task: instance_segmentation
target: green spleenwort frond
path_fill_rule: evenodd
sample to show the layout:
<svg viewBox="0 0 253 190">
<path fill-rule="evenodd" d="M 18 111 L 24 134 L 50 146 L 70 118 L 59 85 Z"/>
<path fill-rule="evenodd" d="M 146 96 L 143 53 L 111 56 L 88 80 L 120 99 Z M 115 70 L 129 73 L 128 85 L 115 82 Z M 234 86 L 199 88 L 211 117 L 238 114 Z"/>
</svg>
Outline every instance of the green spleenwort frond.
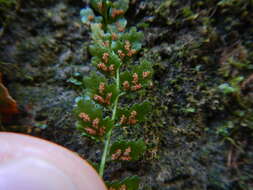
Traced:
<svg viewBox="0 0 253 190">
<path fill-rule="evenodd" d="M 92 64 L 99 72 L 92 72 L 89 76 L 84 78 L 82 84 L 85 90 L 83 98 L 79 98 L 76 104 L 74 111 L 77 121 L 76 126 L 83 134 L 97 140 L 102 140 L 105 144 L 99 168 L 99 173 L 102 177 L 107 160 L 124 161 L 138 160 L 143 154 L 146 149 L 146 146 L 143 140 L 133 141 L 119 141 L 111 145 L 111 138 L 113 130 L 116 127 L 138 124 L 145 120 L 145 116 L 151 109 L 151 103 L 145 102 L 122 108 L 119 108 L 118 104 L 122 96 L 131 91 L 132 92 L 149 87 L 152 83 L 152 79 L 153 71 L 151 63 L 145 60 L 141 60 L 139 65 L 135 64 L 131 66 L 132 58 L 142 49 L 142 42 L 144 37 L 143 33 L 138 31 L 136 27 L 127 28 L 127 20 L 123 17 L 129 7 L 129 0 L 119 0 L 115 1 L 103 0 L 90 0 L 91 8 L 87 7 L 81 10 L 80 14 L 83 23 L 91 28 L 92 43 L 89 47 L 89 51 L 92 56 Z M 137 190 L 139 185 L 139 178 L 135 176 L 126 179 L 120 182 L 114 182 L 109 185 L 109 190 L 120 190 L 124 189 L 131 190 Z M 125 116 L 128 122 L 122 122 Z"/>
</svg>

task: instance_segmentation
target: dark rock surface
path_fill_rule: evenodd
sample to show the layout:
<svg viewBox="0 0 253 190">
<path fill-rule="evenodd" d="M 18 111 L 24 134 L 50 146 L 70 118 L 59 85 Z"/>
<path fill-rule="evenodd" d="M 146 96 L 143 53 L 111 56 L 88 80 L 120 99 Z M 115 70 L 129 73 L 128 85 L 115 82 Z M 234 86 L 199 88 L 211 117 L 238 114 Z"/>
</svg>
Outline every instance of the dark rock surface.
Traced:
<svg viewBox="0 0 253 190">
<path fill-rule="evenodd" d="M 243 97 L 238 104 L 235 95 L 226 96 L 217 90 L 218 86 L 241 74 L 246 78 L 252 73 L 253 49 L 253 25 L 252 16 L 253 4 L 243 0 L 224 6 L 220 6 L 217 0 L 193 1 L 185 0 L 179 1 L 171 0 L 145 1 L 137 0 L 130 8 L 126 16 L 130 25 L 135 25 L 145 33 L 144 49 L 141 53 L 144 57 L 153 60 L 155 72 L 154 81 L 154 87 L 147 95 L 154 105 L 152 114 L 149 121 L 138 132 L 130 130 L 126 134 L 144 138 L 150 148 L 142 161 L 128 164 L 110 163 L 106 172 L 106 179 L 117 179 L 136 174 L 142 177 L 141 189 L 146 190 L 241 190 L 252 189 L 253 174 L 252 131 L 253 121 L 252 106 L 244 107 L 239 103 L 245 103 L 244 99 L 252 99 L 252 88 L 237 96 Z M 98 161 L 102 145 L 80 136 L 75 130 L 75 119 L 72 114 L 75 98 L 81 94 L 81 89 L 69 82 L 70 77 L 86 76 L 92 68 L 90 66 L 90 57 L 87 49 L 90 39 L 88 28 L 82 26 L 79 16 L 79 10 L 87 4 L 80 0 L 76 1 L 38 0 L 24 1 L 20 0 L 18 10 L 11 9 L 12 13 L 6 13 L 10 17 L 0 38 L 0 70 L 4 75 L 5 82 L 13 98 L 19 103 L 22 113 L 15 121 L 7 126 L 8 130 L 29 133 L 53 141 L 66 147 L 93 161 Z M 217 131 L 232 129 L 219 126 L 225 126 L 226 121 L 233 123 L 234 129 L 227 135 L 221 135 Z M 238 68 L 229 64 L 230 58 L 244 66 Z M 235 116 L 234 109 L 245 113 L 243 117 Z M 223 76 L 228 72 L 230 76 Z"/>
</svg>

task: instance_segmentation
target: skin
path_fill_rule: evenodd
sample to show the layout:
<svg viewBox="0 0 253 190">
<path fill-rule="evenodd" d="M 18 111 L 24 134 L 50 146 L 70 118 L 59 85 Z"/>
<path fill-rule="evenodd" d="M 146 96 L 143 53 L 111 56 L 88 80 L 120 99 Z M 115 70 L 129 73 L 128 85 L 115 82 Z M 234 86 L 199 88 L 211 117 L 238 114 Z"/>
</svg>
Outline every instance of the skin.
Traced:
<svg viewBox="0 0 253 190">
<path fill-rule="evenodd" d="M 76 154 L 60 146 L 44 140 L 30 136 L 11 133 L 0 132 L 0 189 L 9 190 L 87 190 L 107 190 L 102 180 L 96 172 L 86 161 L 82 159 Z"/>
</svg>

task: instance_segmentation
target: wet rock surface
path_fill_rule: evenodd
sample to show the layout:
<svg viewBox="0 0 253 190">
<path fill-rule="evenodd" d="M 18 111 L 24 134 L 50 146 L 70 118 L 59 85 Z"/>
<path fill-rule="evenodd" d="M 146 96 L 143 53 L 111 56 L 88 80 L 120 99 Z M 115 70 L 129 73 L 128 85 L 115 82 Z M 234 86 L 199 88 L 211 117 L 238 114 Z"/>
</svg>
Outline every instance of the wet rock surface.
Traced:
<svg viewBox="0 0 253 190">
<path fill-rule="evenodd" d="M 145 33 L 144 49 L 140 54 L 154 62 L 155 75 L 154 80 L 154 88 L 145 95 L 154 103 L 153 112 L 148 122 L 138 131 L 125 131 L 126 135 L 144 138 L 148 145 L 149 150 L 141 162 L 129 163 L 109 163 L 105 178 L 111 180 L 125 177 L 136 174 L 142 177 L 141 190 L 179 190 L 183 189 L 210 190 L 243 190 L 252 188 L 252 126 L 252 106 L 246 107 L 240 106 L 252 95 L 252 88 L 247 88 L 243 94 L 226 96 L 217 90 L 219 85 L 229 81 L 240 75 L 249 78 L 252 71 L 252 49 L 253 23 L 249 18 L 252 14 L 252 4 L 241 1 L 245 7 L 240 9 L 237 3 L 224 6 L 218 6 L 218 1 L 177 1 L 171 0 L 143 1 L 139 0 L 132 4 L 126 16 L 129 21 L 129 25 L 135 25 Z M 16 121 L 5 126 L 6 130 L 27 133 L 47 139 L 69 148 L 88 160 L 97 161 L 101 154 L 102 144 L 98 144 L 85 137 L 81 137 L 75 129 L 75 119 L 72 114 L 75 98 L 81 94 L 80 88 L 72 83 L 68 79 L 87 75 L 91 69 L 89 53 L 87 49 L 90 39 L 89 30 L 80 23 L 79 10 L 87 4 L 83 1 L 31 0 L 33 1 L 20 1 L 20 9 L 13 12 L 10 21 L 5 27 L 0 42 L 0 70 L 4 75 L 5 82 L 12 96 L 18 103 L 22 112 Z M 225 136 L 219 131 L 232 129 L 224 127 L 227 121 L 240 128 L 234 127 L 231 133 Z M 239 110 L 243 117 L 233 114 L 233 110 Z M 240 67 L 235 67 L 236 63 L 245 64 Z M 239 104 L 235 96 L 241 97 Z M 230 60 L 234 61 L 231 67 Z"/>
</svg>

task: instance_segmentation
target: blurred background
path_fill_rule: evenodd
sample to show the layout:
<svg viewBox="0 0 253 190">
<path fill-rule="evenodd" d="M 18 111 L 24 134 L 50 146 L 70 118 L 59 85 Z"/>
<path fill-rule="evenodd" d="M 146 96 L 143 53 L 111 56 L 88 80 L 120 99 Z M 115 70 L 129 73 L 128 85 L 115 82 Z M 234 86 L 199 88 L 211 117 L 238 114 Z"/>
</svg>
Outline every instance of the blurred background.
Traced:
<svg viewBox="0 0 253 190">
<path fill-rule="evenodd" d="M 155 72 L 154 79 L 154 88 L 145 94 L 140 94 L 134 98 L 142 99 L 148 98 L 153 104 L 153 111 L 143 128 L 122 130 L 117 133 L 128 136 L 144 136 L 149 149 L 141 161 L 129 163 L 110 163 L 105 175 L 105 179 L 116 179 L 134 174 L 138 174 L 141 178 L 141 190 L 244 190 L 253 190 L 253 145 L 253 19 L 253 0 L 132 0 L 126 16 L 129 26 L 135 26 L 145 34 L 144 48 L 139 54 L 152 61 Z M 85 7 L 89 2 L 84 0 L 0 0 L 0 71 L 1 75 L 0 90 L 0 99 L 1 131 L 10 131 L 34 135 L 58 143 L 76 152 L 81 156 L 93 162 L 97 162 L 101 154 L 102 145 L 80 135 L 75 129 L 75 119 L 72 112 L 75 99 L 82 94 L 82 78 L 92 70 L 88 48 L 90 41 L 89 29 L 81 23 L 79 13 L 81 8 Z"/>
</svg>

